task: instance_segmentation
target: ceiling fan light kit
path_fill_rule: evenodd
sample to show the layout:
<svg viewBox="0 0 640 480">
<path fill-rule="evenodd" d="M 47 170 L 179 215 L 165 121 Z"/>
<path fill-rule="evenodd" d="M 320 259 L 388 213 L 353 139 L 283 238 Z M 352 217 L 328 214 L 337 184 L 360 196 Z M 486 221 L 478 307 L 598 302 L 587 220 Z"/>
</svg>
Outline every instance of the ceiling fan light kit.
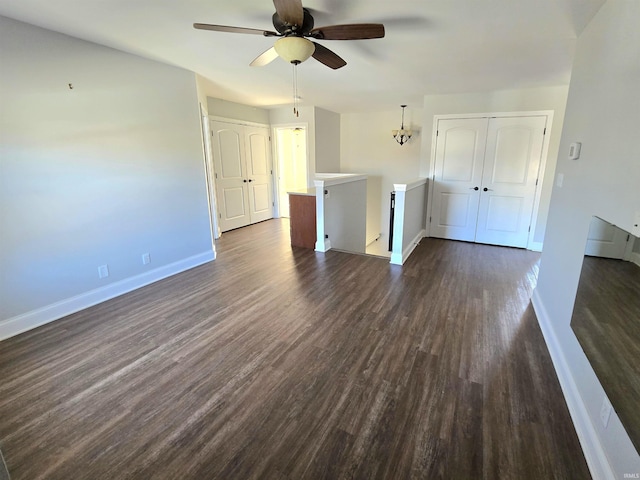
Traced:
<svg viewBox="0 0 640 480">
<path fill-rule="evenodd" d="M 392 130 L 392 134 L 394 138 L 401 146 L 405 144 L 411 138 L 412 134 L 412 129 L 404 129 L 404 112 L 407 105 L 401 105 L 402 110 L 402 114 L 401 127 L 399 130 Z"/>
<path fill-rule="evenodd" d="M 277 40 L 274 45 L 275 50 L 281 58 L 290 63 L 298 64 L 304 62 L 315 53 L 315 44 L 305 38 L 293 36 L 283 37 Z"/>
</svg>

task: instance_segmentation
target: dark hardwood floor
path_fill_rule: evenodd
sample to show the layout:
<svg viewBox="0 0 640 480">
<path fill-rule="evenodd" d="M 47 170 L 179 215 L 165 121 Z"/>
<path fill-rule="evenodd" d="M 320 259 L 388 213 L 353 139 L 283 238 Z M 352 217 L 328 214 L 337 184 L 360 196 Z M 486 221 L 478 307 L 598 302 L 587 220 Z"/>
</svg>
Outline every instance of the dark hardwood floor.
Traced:
<svg viewBox="0 0 640 480">
<path fill-rule="evenodd" d="M 586 479 L 590 476 L 529 299 L 537 275 L 538 255 L 528 251 L 425 238 L 403 267 L 390 265 L 385 259 L 329 251 L 325 254 L 289 247 L 287 222 L 274 220 L 224 234 L 218 245 L 218 260 L 0 343 L 0 445 L 13 480 L 28 479 L 375 479 Z"/>
</svg>

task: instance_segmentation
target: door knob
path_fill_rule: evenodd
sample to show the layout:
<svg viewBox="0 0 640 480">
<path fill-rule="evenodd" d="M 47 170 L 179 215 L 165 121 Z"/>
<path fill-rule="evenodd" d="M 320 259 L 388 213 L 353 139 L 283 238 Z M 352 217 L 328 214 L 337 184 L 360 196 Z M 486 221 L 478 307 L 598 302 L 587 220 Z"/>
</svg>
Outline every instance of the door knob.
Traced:
<svg viewBox="0 0 640 480">
<path fill-rule="evenodd" d="M 251 182 L 254 180 L 250 179 L 247 181 Z"/>
<path fill-rule="evenodd" d="M 480 190 L 479 189 L 479 187 L 476 186 L 476 187 L 469 188 L 476 191 Z"/>
<path fill-rule="evenodd" d="M 247 183 L 247 180 L 245 179 L 242 180 L 244 181 L 242 182 Z"/>
<path fill-rule="evenodd" d="M 484 187 L 483 190 L 485 192 L 489 191 L 493 191 L 493 189 L 489 189 L 486 187 Z"/>
</svg>

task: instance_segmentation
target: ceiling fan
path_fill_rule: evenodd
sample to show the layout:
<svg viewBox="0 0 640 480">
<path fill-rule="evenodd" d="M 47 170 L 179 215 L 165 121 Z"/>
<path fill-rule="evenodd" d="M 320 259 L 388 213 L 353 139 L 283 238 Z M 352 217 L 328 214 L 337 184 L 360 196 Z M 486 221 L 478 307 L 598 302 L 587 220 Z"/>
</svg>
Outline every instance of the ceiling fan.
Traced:
<svg viewBox="0 0 640 480">
<path fill-rule="evenodd" d="M 224 32 L 262 35 L 269 37 L 280 37 L 271 48 L 264 52 L 251 62 L 250 66 L 262 66 L 269 63 L 279 56 L 285 60 L 296 65 L 312 57 L 332 69 L 337 69 L 346 65 L 346 61 L 329 49 L 320 44 L 308 39 L 327 40 L 353 40 L 382 38 L 385 34 L 384 26 L 378 23 L 350 24 L 336 25 L 314 28 L 314 18 L 308 9 L 303 8 L 301 0 L 273 0 L 276 11 L 273 15 L 272 20 L 275 31 L 230 26 L 195 23 L 194 28 L 198 29 Z"/>
</svg>

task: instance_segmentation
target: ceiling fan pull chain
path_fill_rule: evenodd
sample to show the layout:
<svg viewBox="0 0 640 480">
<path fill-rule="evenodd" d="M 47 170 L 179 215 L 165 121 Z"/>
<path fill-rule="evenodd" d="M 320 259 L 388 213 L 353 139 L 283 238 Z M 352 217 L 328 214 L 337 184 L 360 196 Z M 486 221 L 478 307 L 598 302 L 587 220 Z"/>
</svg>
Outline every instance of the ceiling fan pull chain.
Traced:
<svg viewBox="0 0 640 480">
<path fill-rule="evenodd" d="M 293 63 L 293 96 L 294 104 L 293 111 L 295 116 L 299 118 L 298 101 L 298 92 L 297 69 L 297 63 Z"/>
</svg>

